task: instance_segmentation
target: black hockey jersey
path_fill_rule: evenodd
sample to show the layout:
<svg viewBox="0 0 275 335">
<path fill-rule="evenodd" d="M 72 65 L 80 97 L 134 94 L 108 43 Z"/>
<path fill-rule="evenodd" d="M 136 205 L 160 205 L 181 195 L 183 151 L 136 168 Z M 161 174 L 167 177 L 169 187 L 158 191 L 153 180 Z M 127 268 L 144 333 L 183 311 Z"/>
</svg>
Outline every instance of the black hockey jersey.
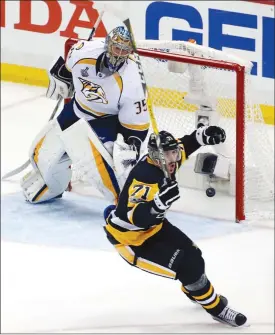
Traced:
<svg viewBox="0 0 275 335">
<path fill-rule="evenodd" d="M 145 155 L 130 172 L 119 198 L 116 209 L 114 209 L 106 220 L 105 230 L 110 241 L 114 244 L 119 244 L 137 246 L 141 245 L 144 241 L 157 233 L 162 227 L 165 214 L 160 215 L 152 213 L 153 200 L 156 193 L 158 192 L 164 181 L 164 173 L 159 167 L 155 165 L 148 155 Z M 189 155 L 200 147 L 196 139 L 195 131 L 190 135 L 185 136 L 179 140 L 182 153 L 181 161 L 177 162 L 176 170 L 178 170 Z"/>
</svg>

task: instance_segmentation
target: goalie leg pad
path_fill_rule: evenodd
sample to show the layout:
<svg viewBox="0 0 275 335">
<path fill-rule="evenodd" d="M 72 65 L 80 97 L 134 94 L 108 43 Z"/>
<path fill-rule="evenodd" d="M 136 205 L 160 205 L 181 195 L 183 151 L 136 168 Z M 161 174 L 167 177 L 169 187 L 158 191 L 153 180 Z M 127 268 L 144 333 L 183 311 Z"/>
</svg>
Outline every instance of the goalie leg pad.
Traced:
<svg viewBox="0 0 275 335">
<path fill-rule="evenodd" d="M 111 201 L 116 201 L 120 192 L 119 186 L 115 176 L 112 157 L 91 127 L 85 120 L 81 119 L 64 131 L 62 133 L 61 137 L 66 151 L 72 161 L 74 166 L 78 171 L 83 181 L 93 185 L 108 199 Z"/>
<path fill-rule="evenodd" d="M 65 152 L 62 141 L 59 139 L 62 132 L 56 118 L 47 124 L 36 137 L 29 151 L 29 155 L 34 171 L 33 173 L 27 175 L 22 179 L 21 184 L 24 194 L 27 200 L 32 203 L 37 203 L 52 199 L 61 194 L 65 191 L 71 178 L 72 173 L 70 167 L 71 161 Z"/>
<path fill-rule="evenodd" d="M 63 193 L 63 191 L 60 193 L 55 191 L 51 191 L 47 185 L 46 186 L 45 182 L 40 173 L 39 170 L 32 170 L 22 178 L 21 183 L 22 190 L 25 197 L 28 202 L 35 204 L 48 201 L 53 199 L 57 197 Z M 61 174 L 64 174 L 63 170 Z"/>
</svg>

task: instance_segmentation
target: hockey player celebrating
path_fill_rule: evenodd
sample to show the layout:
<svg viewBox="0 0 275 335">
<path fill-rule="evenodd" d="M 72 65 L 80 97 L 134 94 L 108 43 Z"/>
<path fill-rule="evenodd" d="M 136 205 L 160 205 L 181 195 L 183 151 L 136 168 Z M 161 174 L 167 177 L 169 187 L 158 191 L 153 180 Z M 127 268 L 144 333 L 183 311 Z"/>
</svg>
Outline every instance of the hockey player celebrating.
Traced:
<svg viewBox="0 0 275 335">
<path fill-rule="evenodd" d="M 31 203 L 44 202 L 60 196 L 67 187 L 72 175 L 70 165 L 75 164 L 78 168 L 78 173 L 82 176 L 82 180 L 97 187 L 100 192 L 111 201 L 116 201 L 128 173 L 139 157 L 140 147 L 148 132 L 149 124 L 149 119 L 146 102 L 137 64 L 133 55 L 129 32 L 122 26 L 114 29 L 109 33 L 105 40 L 79 41 L 71 49 L 65 63 L 62 57 L 59 58 L 49 72 L 50 82 L 46 96 L 57 100 L 61 95 L 64 99 L 72 97 L 71 101 L 65 105 L 58 117 L 50 121 L 36 137 L 31 147 L 29 156 L 34 169 L 24 177 L 21 184 L 25 198 Z M 115 165 L 119 165 L 120 175 L 115 175 Z M 73 86 L 75 92 L 72 98 Z"/>
<path fill-rule="evenodd" d="M 212 284 L 205 273 L 205 264 L 201 251 L 195 243 L 179 229 L 171 224 L 166 218 L 166 212 L 175 201 L 180 198 L 179 190 L 176 178 L 176 173 L 184 161 L 194 152 L 203 145 L 214 145 L 225 141 L 226 135 L 222 128 L 215 126 L 204 126 L 199 128 L 192 133 L 176 140 L 173 135 L 165 131 L 160 131 L 160 138 L 168 171 L 172 179 L 165 179 L 157 146 L 155 134 L 151 134 L 148 144 L 148 154 L 144 156 L 130 172 L 120 196 L 117 206 L 112 205 L 106 208 L 104 214 L 106 224 L 104 228 L 108 239 L 114 246 L 120 255 L 130 264 L 153 274 L 179 280 L 182 285 L 182 290 L 192 301 L 196 302 L 217 321 L 236 327 L 246 324 L 246 316 L 228 307 L 226 298 L 216 293 Z"/>
</svg>

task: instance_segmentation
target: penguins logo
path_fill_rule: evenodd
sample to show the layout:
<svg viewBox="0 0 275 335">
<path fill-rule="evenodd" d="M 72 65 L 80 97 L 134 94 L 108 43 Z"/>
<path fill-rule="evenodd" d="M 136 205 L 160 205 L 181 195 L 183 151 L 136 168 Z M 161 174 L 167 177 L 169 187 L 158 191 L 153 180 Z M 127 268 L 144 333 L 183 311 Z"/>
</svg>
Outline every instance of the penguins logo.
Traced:
<svg viewBox="0 0 275 335">
<path fill-rule="evenodd" d="M 80 91 L 84 94 L 85 98 L 89 101 L 92 101 L 98 103 L 108 104 L 108 99 L 107 101 L 106 95 L 104 91 L 101 86 L 79 77 L 78 79 L 79 79 L 83 86 L 82 90 Z"/>
</svg>

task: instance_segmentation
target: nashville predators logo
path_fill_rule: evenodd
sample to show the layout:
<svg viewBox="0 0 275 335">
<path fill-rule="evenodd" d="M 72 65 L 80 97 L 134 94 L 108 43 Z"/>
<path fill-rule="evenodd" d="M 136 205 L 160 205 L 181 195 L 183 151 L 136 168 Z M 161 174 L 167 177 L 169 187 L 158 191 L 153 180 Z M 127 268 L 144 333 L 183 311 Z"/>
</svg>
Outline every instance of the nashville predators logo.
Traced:
<svg viewBox="0 0 275 335">
<path fill-rule="evenodd" d="M 98 103 L 108 104 L 108 99 L 107 101 L 106 95 L 104 91 L 101 86 L 79 77 L 78 79 L 79 79 L 83 86 L 82 90 L 80 91 L 84 94 L 85 98 L 89 101 L 92 101 Z"/>
</svg>

